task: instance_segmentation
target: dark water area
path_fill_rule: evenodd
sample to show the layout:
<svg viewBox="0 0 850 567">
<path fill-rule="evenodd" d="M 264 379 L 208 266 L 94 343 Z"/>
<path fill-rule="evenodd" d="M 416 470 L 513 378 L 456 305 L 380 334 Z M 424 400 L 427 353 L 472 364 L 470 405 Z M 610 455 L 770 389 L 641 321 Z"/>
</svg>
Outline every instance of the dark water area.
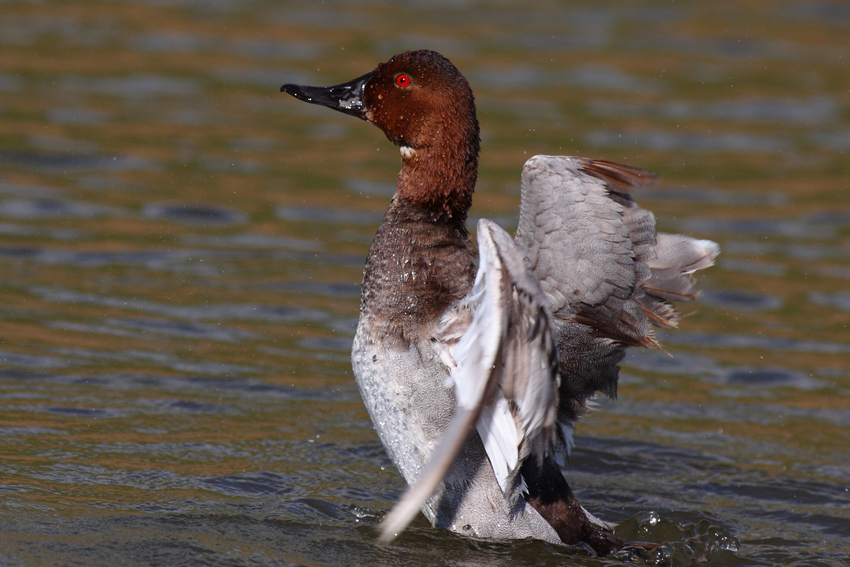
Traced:
<svg viewBox="0 0 850 567">
<path fill-rule="evenodd" d="M 719 264 L 698 278 L 703 300 L 685 308 L 681 329 L 660 336 L 666 351 L 633 351 L 624 363 L 618 401 L 605 400 L 579 425 L 567 477 L 587 509 L 617 524 L 619 537 L 663 544 L 637 564 L 667 565 L 850 566 L 850 290 L 850 9 L 842 2 L 670 3 L 549 3 L 536 7 L 468 1 L 407 2 L 131 1 L 3 2 L 0 34 L 0 565 L 618 565 L 623 563 L 537 542 L 478 542 L 431 528 L 421 516 L 392 546 L 377 543 L 373 530 L 404 486 L 382 450 L 356 390 L 349 363 L 363 261 L 394 186 L 399 153 L 372 125 L 279 94 L 283 82 L 333 84 L 359 76 L 402 49 L 429 48 L 443 52 L 466 74 L 475 92 L 483 135 L 481 166 L 471 224 L 483 215 L 515 228 L 522 163 L 536 153 L 582 155 L 632 164 L 663 174 L 663 182 L 635 197 L 656 214 L 660 228 L 719 241 Z"/>
</svg>

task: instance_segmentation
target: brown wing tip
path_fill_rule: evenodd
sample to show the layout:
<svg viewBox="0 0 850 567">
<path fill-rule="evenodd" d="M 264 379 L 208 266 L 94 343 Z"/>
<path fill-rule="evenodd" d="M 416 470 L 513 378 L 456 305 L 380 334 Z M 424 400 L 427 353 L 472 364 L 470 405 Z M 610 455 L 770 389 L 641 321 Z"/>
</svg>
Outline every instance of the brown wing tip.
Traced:
<svg viewBox="0 0 850 567">
<path fill-rule="evenodd" d="M 628 193 L 637 188 L 650 186 L 657 182 L 662 176 L 637 168 L 604 160 L 597 160 L 585 158 L 580 158 L 579 170 L 593 176 L 609 184 L 611 188 L 619 192 Z"/>
<path fill-rule="evenodd" d="M 607 320 L 591 314 L 578 313 L 572 316 L 572 321 L 588 327 L 595 336 L 612 340 L 624 347 L 642 347 L 651 348 L 659 346 L 652 335 L 650 330 L 645 331 L 651 334 L 646 335 L 642 335 L 638 329 L 632 325 L 626 324 L 619 320 Z"/>
<path fill-rule="evenodd" d="M 659 327 L 670 328 L 677 328 L 679 315 L 671 306 L 665 306 L 669 308 L 660 313 L 657 313 L 649 309 L 645 308 L 642 309 L 643 313 L 651 320 L 649 321 Z"/>
</svg>

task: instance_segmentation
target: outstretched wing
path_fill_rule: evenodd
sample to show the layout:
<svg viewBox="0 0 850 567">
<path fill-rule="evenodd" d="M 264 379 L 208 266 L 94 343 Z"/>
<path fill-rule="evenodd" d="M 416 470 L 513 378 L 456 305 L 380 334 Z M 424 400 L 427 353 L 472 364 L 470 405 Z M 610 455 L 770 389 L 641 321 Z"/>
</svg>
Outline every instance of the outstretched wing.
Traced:
<svg viewBox="0 0 850 567">
<path fill-rule="evenodd" d="M 631 195 L 634 190 L 656 182 L 656 175 L 631 167 L 604 161 L 576 157 L 536 156 L 526 161 L 522 176 L 522 199 L 516 240 L 526 251 L 530 266 L 548 301 L 555 319 L 562 375 L 560 395 L 559 420 L 570 426 L 586 409 L 586 400 L 598 390 L 615 397 L 619 363 L 627 346 L 657 346 L 652 325 L 670 327 L 677 324 L 677 314 L 668 301 L 692 301 L 693 271 L 711 266 L 719 249 L 715 243 L 679 235 L 656 234 L 654 214 L 636 205 Z"/>
<path fill-rule="evenodd" d="M 569 449 L 571 424 L 586 411 L 586 400 L 599 391 L 615 396 L 620 362 L 627 346 L 657 346 L 652 326 L 676 326 L 678 316 L 668 301 L 692 301 L 693 272 L 711 265 L 719 250 L 715 243 L 679 235 L 656 235 L 653 213 L 638 207 L 629 194 L 636 188 L 654 183 L 658 176 L 628 166 L 574 157 L 535 156 L 526 163 L 522 179 L 522 201 L 516 243 L 496 224 L 482 219 L 478 226 L 480 266 L 472 292 L 446 313 L 433 343 L 443 361 L 453 370 L 448 381 L 454 385 L 457 407 L 448 428 L 419 478 L 382 523 L 382 539 L 389 540 L 406 526 L 447 473 L 468 435 L 476 427 L 503 492 L 511 486 L 523 461 L 531 455 L 544 456 L 556 443 Z"/>
<path fill-rule="evenodd" d="M 456 408 L 451 422 L 420 476 L 382 523 L 382 539 L 389 540 L 406 527 L 449 470 L 462 445 L 474 428 L 478 430 L 497 479 L 503 491 L 513 482 L 522 460 L 530 454 L 544 455 L 554 440 L 558 394 L 558 365 L 553 322 L 543 293 L 527 265 L 523 253 L 503 229 L 491 221 L 481 220 L 478 225 L 480 264 L 473 288 L 469 295 L 447 312 L 434 343 L 442 358 L 452 369 L 449 380 L 455 387 Z"/>
</svg>

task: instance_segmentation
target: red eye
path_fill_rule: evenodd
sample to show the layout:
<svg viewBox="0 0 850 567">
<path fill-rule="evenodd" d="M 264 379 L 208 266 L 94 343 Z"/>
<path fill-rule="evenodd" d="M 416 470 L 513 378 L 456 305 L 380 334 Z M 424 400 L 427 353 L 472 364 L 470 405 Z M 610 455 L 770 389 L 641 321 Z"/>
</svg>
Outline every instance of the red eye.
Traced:
<svg viewBox="0 0 850 567">
<path fill-rule="evenodd" d="M 403 88 L 408 86 L 412 82 L 409 76 L 405 74 L 399 74 L 396 78 L 396 85 Z"/>
</svg>

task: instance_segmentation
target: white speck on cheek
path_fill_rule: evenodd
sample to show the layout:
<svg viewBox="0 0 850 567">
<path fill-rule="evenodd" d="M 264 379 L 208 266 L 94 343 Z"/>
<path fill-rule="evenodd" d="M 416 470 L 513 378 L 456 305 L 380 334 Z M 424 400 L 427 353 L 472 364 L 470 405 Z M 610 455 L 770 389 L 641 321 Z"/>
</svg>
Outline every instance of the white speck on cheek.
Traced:
<svg viewBox="0 0 850 567">
<path fill-rule="evenodd" d="M 416 154 L 416 150 L 415 150 L 409 146 L 402 145 L 400 148 L 400 152 L 403 158 L 407 158 L 408 159 L 414 157 Z"/>
</svg>

